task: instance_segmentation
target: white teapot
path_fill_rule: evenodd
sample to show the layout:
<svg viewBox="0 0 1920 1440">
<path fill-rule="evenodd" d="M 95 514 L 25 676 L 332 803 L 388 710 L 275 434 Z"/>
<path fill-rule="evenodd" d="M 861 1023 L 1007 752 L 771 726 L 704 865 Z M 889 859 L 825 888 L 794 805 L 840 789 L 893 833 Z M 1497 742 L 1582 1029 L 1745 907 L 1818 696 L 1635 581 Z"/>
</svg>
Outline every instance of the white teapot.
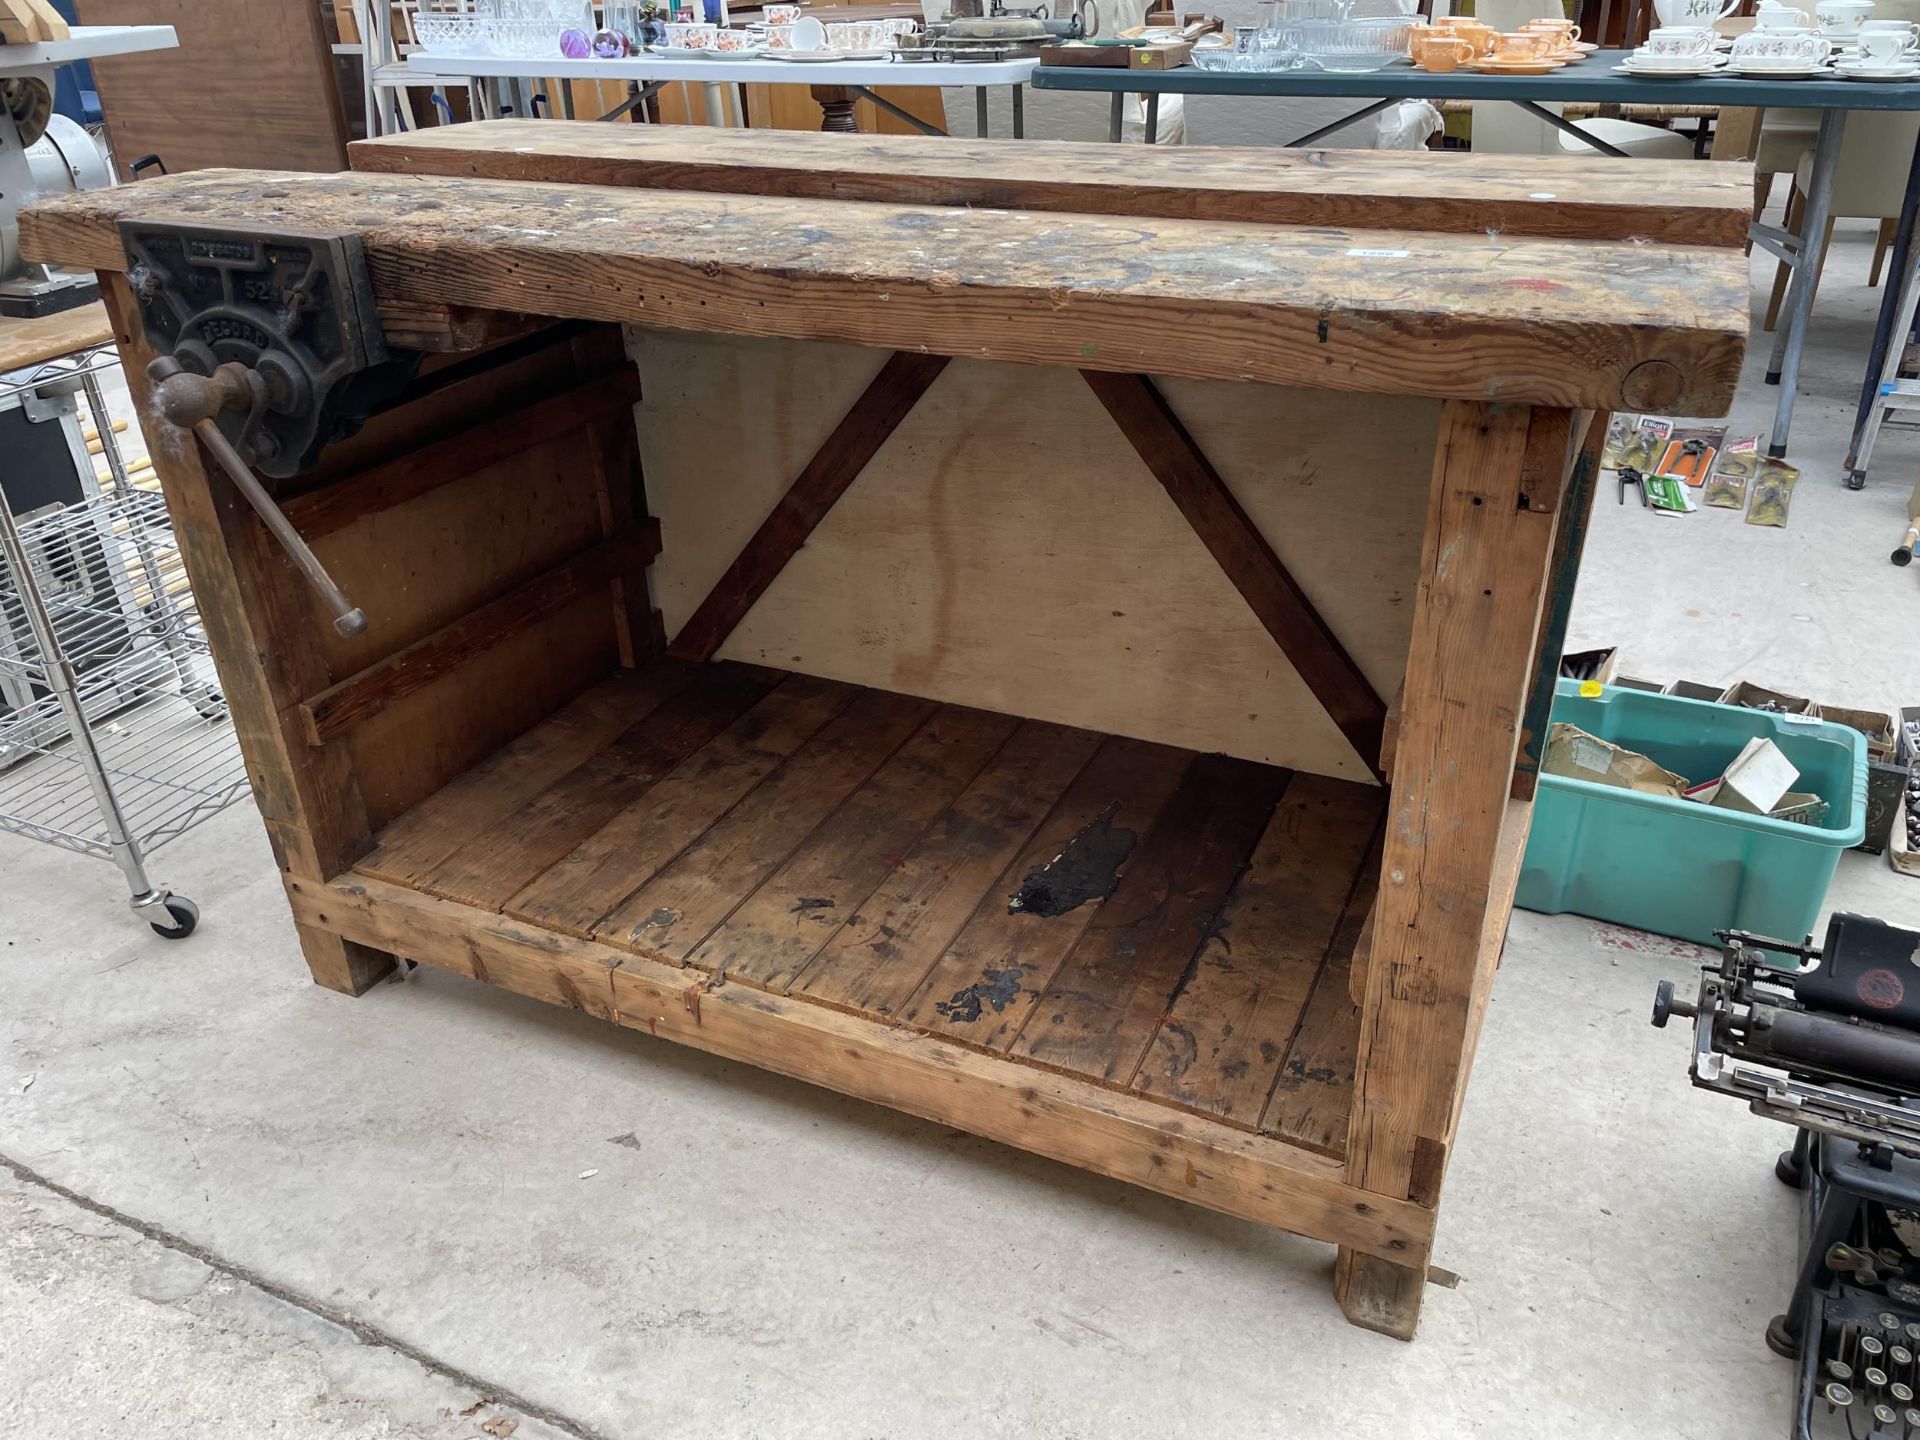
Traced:
<svg viewBox="0 0 1920 1440">
<path fill-rule="evenodd" d="M 1654 0 L 1654 8 L 1660 24 L 1669 27 L 1693 27 L 1708 26 L 1730 14 L 1738 6 L 1739 0 L 1699 0 Z"/>
</svg>

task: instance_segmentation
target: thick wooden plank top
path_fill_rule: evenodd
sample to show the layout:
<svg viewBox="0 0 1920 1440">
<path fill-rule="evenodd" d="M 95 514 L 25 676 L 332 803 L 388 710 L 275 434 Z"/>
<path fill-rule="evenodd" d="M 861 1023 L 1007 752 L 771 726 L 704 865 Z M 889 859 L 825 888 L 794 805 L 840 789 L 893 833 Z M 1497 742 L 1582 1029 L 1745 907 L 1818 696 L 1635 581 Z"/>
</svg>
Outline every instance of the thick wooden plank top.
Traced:
<svg viewBox="0 0 1920 1440">
<path fill-rule="evenodd" d="M 774 335 L 1026 363 L 1451 398 L 1709 415 L 1725 413 L 1736 385 L 1748 322 L 1748 264 L 1739 249 L 1379 228 L 1310 227 L 840 201 L 439 177 L 202 171 L 41 202 L 22 216 L 22 248 L 31 258 L 116 271 L 125 266 L 116 226 L 124 218 L 236 228 L 350 230 L 362 238 L 376 298 L 744 335 Z"/>
<path fill-rule="evenodd" d="M 920 204 L 1032 209 L 1152 217 L 1616 239 L 1634 238 L 1694 245 L 1744 245 L 1752 200 L 1751 175 L 1744 166 L 1649 160 L 1629 168 L 1594 164 L 1591 157 L 1231 147 L 1134 147 L 1047 141 L 1006 142 L 946 137 L 848 135 L 508 120 L 437 127 L 353 143 L 348 160 L 355 171 L 548 181 Z"/>
</svg>

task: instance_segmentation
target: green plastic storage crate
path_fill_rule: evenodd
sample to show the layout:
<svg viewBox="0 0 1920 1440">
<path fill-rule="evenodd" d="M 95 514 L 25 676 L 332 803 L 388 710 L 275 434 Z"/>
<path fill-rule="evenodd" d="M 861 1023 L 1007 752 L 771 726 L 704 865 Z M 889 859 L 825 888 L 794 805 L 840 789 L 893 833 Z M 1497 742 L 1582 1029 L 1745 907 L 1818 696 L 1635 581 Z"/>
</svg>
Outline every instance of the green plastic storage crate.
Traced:
<svg viewBox="0 0 1920 1440">
<path fill-rule="evenodd" d="M 1648 757 L 1693 783 L 1715 778 L 1755 736 L 1771 738 L 1801 773 L 1793 789 L 1817 794 L 1829 802 L 1829 814 L 1819 827 L 1734 812 L 1675 798 L 1652 796 L 1559 775 L 1540 775 L 1531 830 L 1515 901 L 1520 907 L 1543 913 L 1575 913 L 1712 946 L 1714 929 L 1739 929 L 1794 941 L 1813 931 L 1840 855 L 1863 838 L 1867 772 L 1865 739 L 1855 730 L 1829 723 L 1797 723 L 1770 713 L 1655 693 L 1606 688 L 1593 698 L 1581 697 L 1579 681 L 1559 681 L 1550 717 Z"/>
</svg>

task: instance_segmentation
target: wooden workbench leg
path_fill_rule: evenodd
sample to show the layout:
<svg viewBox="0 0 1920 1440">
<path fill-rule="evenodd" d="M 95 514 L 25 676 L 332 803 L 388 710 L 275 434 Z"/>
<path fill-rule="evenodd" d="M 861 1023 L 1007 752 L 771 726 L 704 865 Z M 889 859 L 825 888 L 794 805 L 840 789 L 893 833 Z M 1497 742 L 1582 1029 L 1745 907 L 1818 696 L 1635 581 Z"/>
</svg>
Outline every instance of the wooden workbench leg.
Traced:
<svg viewBox="0 0 1920 1440">
<path fill-rule="evenodd" d="M 1482 936 L 1490 907 L 1507 903 L 1492 882 L 1512 779 L 1543 590 L 1547 581 L 1573 429 L 1568 411 L 1450 401 L 1443 410 L 1399 728 L 1359 1045 L 1348 1149 L 1349 1181 L 1376 1193 L 1436 1206 L 1452 1136 L 1456 1098 L 1472 1050 L 1475 986 L 1485 984 Z M 1426 1256 L 1398 1264 L 1343 1251 L 1336 1269 L 1336 1293 L 1350 1322 L 1410 1339 L 1419 1316 Z M 1495 955 L 1505 926 L 1492 927 Z"/>
<path fill-rule="evenodd" d="M 147 427 L 148 445 L 174 524 L 229 710 L 277 862 L 285 876 L 322 882 L 343 871 L 372 845 L 366 812 L 342 745 L 310 747 L 299 728 L 298 702 L 331 684 L 316 628 L 323 623 L 295 568 L 225 477 L 206 462 L 197 443 L 166 427 Z M 350 995 L 361 994 L 393 969 L 394 956 L 303 925 L 297 933 L 315 982 Z M 152 356 L 123 276 L 103 272 L 100 276 L 136 413 L 144 420 L 152 413 L 145 369 Z"/>
</svg>

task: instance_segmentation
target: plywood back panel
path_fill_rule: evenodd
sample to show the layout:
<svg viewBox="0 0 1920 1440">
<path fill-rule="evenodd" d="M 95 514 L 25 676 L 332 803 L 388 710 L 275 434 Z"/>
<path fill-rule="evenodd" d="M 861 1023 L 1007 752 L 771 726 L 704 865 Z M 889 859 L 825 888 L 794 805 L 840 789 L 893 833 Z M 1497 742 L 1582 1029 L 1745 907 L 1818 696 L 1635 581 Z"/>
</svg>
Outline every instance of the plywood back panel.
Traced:
<svg viewBox="0 0 1920 1440">
<path fill-rule="evenodd" d="M 316 0 L 79 0 L 79 18 L 87 25 L 167 24 L 176 28 L 179 48 L 92 61 L 116 165 L 124 179 L 130 164 L 147 153 L 159 154 L 171 170 L 261 166 L 293 170 L 335 171 L 345 167 L 345 124 L 322 13 Z"/>
<path fill-rule="evenodd" d="M 721 656 L 1364 781 L 1370 776 L 1075 371 L 960 360 L 950 365 L 721 650 Z M 1436 403 L 1230 383 L 1161 381 L 1165 395 L 1379 692 L 1395 693 L 1404 667 L 1438 420 Z M 652 569 L 654 599 L 673 635 L 885 360 L 885 352 L 857 347 L 633 330 L 628 340 L 641 374 L 640 434 L 650 511 L 661 520 L 664 550 Z"/>
</svg>

